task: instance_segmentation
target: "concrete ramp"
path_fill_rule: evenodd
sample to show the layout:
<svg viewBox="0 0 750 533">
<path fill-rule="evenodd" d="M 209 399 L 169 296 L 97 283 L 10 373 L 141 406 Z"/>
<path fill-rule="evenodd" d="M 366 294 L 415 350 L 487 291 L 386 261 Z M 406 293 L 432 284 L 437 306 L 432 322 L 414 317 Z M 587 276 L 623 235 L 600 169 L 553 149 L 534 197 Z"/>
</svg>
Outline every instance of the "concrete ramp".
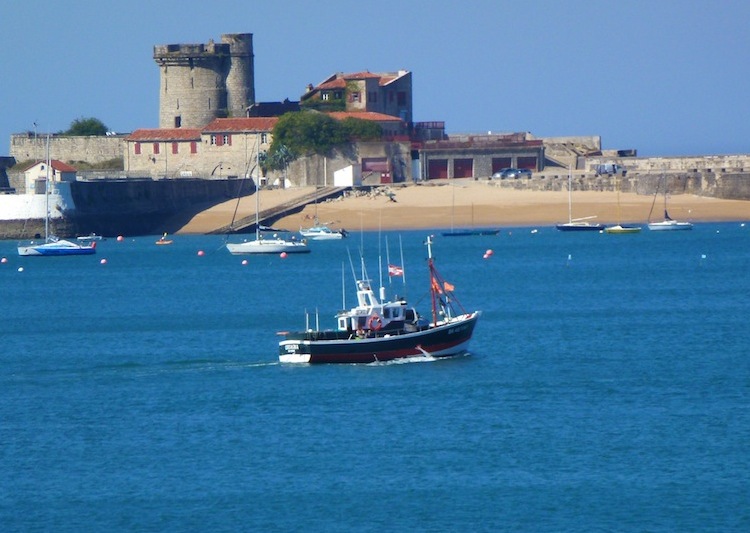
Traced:
<svg viewBox="0 0 750 533">
<path fill-rule="evenodd" d="M 257 218 L 261 226 L 271 226 L 275 221 L 300 211 L 307 205 L 323 201 L 327 199 L 341 196 L 347 190 L 352 187 L 324 187 L 310 193 L 304 194 L 289 201 L 260 211 Z M 255 230 L 256 219 L 256 215 L 254 214 L 235 220 L 234 222 L 211 231 L 207 234 L 216 234 L 247 233 Z"/>
</svg>

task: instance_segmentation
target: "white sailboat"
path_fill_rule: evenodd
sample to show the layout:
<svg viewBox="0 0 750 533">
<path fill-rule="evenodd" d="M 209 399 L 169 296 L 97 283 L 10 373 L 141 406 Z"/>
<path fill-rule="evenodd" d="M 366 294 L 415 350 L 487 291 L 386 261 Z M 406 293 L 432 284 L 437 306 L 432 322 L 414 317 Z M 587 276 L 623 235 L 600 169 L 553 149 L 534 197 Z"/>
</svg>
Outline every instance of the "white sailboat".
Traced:
<svg viewBox="0 0 750 533">
<path fill-rule="evenodd" d="M 619 180 L 615 177 L 616 190 L 617 194 L 617 206 L 618 224 L 606 227 L 605 232 L 609 234 L 627 234 L 638 233 L 643 229 L 640 226 L 624 225 L 620 222 L 621 218 L 620 195 Z"/>
<path fill-rule="evenodd" d="M 666 176 L 662 176 L 662 180 L 664 183 L 664 217 L 663 221 L 653 222 L 650 221 L 654 206 L 659 190 L 658 185 L 657 187 L 649 216 L 648 228 L 652 231 L 665 231 L 686 230 L 690 230 L 694 227 L 692 223 L 684 221 L 676 221 L 670 217 L 667 208 L 667 195 Z"/>
<path fill-rule="evenodd" d="M 50 174 L 51 162 L 49 144 L 49 135 L 47 135 L 46 143 L 46 160 L 45 165 L 46 169 L 45 180 L 45 234 L 44 241 L 30 241 L 26 243 L 19 243 L 17 248 L 19 256 L 57 256 L 80 255 L 90 255 L 95 253 L 96 249 L 96 242 L 76 243 L 66 240 L 58 238 L 50 234 L 49 227 L 49 199 L 51 191 L 50 183 L 51 185 Z"/>
<path fill-rule="evenodd" d="M 556 227 L 559 231 L 602 231 L 606 226 L 601 223 L 591 223 L 587 221 L 597 217 L 595 216 L 591 216 L 573 219 L 572 216 L 572 168 L 569 166 L 568 193 L 568 222 L 557 224 Z"/>
<path fill-rule="evenodd" d="M 259 219 L 260 207 L 259 199 L 260 189 L 260 182 L 258 174 L 260 170 L 259 157 L 259 143 L 256 138 L 257 151 L 256 156 L 256 189 L 255 193 L 256 199 L 255 240 L 248 240 L 238 243 L 226 243 L 227 250 L 233 255 L 266 254 L 295 253 L 309 253 L 310 249 L 305 242 L 294 239 L 286 239 L 281 236 L 285 231 L 272 228 L 261 228 Z"/>
</svg>

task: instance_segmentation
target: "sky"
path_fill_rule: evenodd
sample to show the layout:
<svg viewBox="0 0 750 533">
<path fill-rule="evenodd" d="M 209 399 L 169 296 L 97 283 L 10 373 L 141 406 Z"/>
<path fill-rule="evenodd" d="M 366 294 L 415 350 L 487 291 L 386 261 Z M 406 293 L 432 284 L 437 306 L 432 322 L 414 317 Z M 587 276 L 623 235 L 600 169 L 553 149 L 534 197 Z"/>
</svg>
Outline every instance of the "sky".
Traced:
<svg viewBox="0 0 750 533">
<path fill-rule="evenodd" d="M 159 71 L 153 59 L 153 45 L 218 41 L 225 33 L 253 33 L 256 101 L 299 100 L 309 82 L 316 85 L 336 72 L 390 72 L 404 69 L 412 72 L 414 121 L 444 121 L 448 134 L 529 132 L 537 137 L 600 136 L 603 149 L 636 149 L 639 156 L 750 154 L 750 60 L 750 33 L 747 29 L 750 2 L 739 0 L 630 0 L 622 3 L 605 0 L 380 0 L 376 2 L 277 0 L 173 0 L 116 2 L 107 0 L 4 0 L 0 33 L 2 80 L 0 84 L 0 156 L 9 154 L 11 133 L 65 131 L 75 119 L 95 117 L 117 133 L 158 127 Z"/>
</svg>

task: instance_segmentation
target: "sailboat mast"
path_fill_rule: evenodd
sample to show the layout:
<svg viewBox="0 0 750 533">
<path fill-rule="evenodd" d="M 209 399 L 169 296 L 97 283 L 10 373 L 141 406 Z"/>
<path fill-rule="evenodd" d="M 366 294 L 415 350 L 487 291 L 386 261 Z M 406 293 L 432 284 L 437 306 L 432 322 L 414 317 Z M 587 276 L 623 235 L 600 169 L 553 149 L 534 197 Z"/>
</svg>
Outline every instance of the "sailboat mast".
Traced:
<svg viewBox="0 0 750 533">
<path fill-rule="evenodd" d="M 50 185 L 50 167 L 51 163 L 50 152 L 50 138 L 48 133 L 46 139 L 46 166 L 45 189 L 45 242 L 49 241 L 49 207 Z"/>
<path fill-rule="evenodd" d="M 255 222 L 256 230 L 256 241 L 260 241 L 259 216 L 259 203 L 260 181 L 259 151 L 260 147 L 260 136 L 256 131 L 256 189 L 255 193 L 256 197 L 256 218 Z"/>
<path fill-rule="evenodd" d="M 568 185 L 569 207 L 568 212 L 569 210 L 569 223 L 572 223 L 572 166 L 569 165 L 569 181 Z"/>
</svg>

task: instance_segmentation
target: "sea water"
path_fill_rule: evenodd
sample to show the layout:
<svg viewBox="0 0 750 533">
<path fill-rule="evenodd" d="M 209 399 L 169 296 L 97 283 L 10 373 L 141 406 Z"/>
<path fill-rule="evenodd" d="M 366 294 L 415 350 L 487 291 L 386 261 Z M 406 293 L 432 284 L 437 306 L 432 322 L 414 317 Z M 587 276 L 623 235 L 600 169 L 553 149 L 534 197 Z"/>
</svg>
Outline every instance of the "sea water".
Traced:
<svg viewBox="0 0 750 533">
<path fill-rule="evenodd" d="M 229 255 L 220 236 L 175 236 L 172 246 L 154 246 L 155 236 L 102 241 L 95 256 L 52 258 L 17 257 L 14 242 L 0 242 L 1 375 L 0 380 L 0 524 L 2 531 L 721 531 L 750 530 L 750 225 L 697 224 L 692 232 L 627 234 L 561 233 L 549 227 L 503 229 L 498 236 L 435 237 L 435 262 L 467 310 L 483 310 L 468 356 L 436 361 L 425 358 L 390 364 L 311 366 L 278 364 L 278 331 L 311 327 L 333 328 L 335 311 L 354 304 L 352 279 L 364 266 L 373 282 L 428 312 L 425 231 L 355 233 L 340 242 L 313 242 L 307 255 L 241 257 Z M 405 266 L 405 280 L 380 275 L 388 263 Z"/>
</svg>

